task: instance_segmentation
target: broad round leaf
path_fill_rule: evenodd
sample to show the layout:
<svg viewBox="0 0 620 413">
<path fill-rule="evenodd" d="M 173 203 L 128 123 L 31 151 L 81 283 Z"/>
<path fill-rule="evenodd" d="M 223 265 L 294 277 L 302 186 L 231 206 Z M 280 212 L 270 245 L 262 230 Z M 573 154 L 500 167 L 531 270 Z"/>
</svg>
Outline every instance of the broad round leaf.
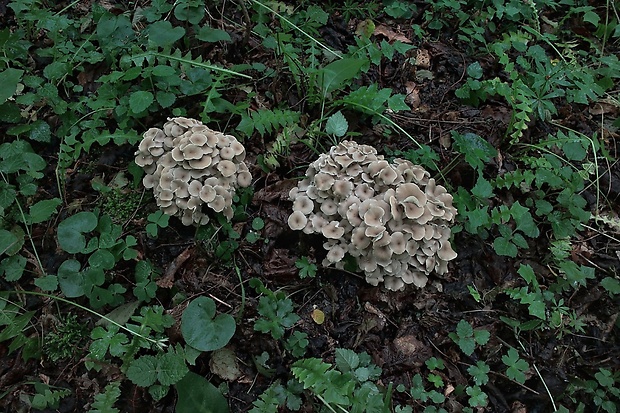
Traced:
<svg viewBox="0 0 620 413">
<path fill-rule="evenodd" d="M 187 344 L 201 351 L 212 351 L 224 347 L 230 340 L 235 332 L 236 326 L 233 317 L 228 314 L 221 314 L 215 317 L 216 307 L 214 301 L 207 297 L 198 297 L 190 303 L 182 315 L 181 332 Z"/>
<path fill-rule="evenodd" d="M 94 230 L 97 225 L 97 218 L 95 214 L 91 212 L 80 212 L 61 222 L 58 226 L 58 231 L 57 233 L 59 246 L 65 251 L 73 254 L 82 252 L 86 246 L 86 239 L 84 234 Z"/>
<path fill-rule="evenodd" d="M 129 105 L 132 112 L 136 114 L 142 112 L 148 108 L 152 104 L 154 100 L 154 96 L 151 92 L 147 91 L 137 91 L 132 93 L 129 99 Z"/>
<path fill-rule="evenodd" d="M 175 411 L 177 413 L 229 413 L 227 401 L 218 389 L 203 377 L 197 374 L 190 372 L 180 381 L 175 385 L 178 393 L 178 399 Z"/>
</svg>

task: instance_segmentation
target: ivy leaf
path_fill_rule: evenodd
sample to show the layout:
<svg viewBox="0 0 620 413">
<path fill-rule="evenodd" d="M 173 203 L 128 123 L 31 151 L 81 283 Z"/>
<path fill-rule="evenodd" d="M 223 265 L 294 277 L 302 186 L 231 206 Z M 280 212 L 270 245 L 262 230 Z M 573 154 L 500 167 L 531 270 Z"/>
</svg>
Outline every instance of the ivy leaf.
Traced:
<svg viewBox="0 0 620 413">
<path fill-rule="evenodd" d="M 137 91 L 132 93 L 129 99 L 129 103 L 131 111 L 135 114 L 140 113 L 147 109 L 154 101 L 154 96 L 151 92 L 147 91 Z"/>
<path fill-rule="evenodd" d="M 345 117 L 340 110 L 329 117 L 326 123 L 325 130 L 326 133 L 338 137 L 343 137 L 347 133 L 348 129 L 348 123 Z"/>
<path fill-rule="evenodd" d="M 57 233 L 59 246 L 66 252 L 73 254 L 82 252 L 86 246 L 86 239 L 84 234 L 94 230 L 97 225 L 97 217 L 93 212 L 80 212 L 64 220 L 58 225 Z"/>
<path fill-rule="evenodd" d="M 185 30 L 181 27 L 173 27 L 169 21 L 163 20 L 151 24 L 148 28 L 148 34 L 149 40 L 155 44 L 156 46 L 163 47 L 169 46 L 181 38 L 185 35 Z"/>
<path fill-rule="evenodd" d="M 157 370 L 158 361 L 156 357 L 151 355 L 144 355 L 132 361 L 129 366 L 126 373 L 127 377 L 135 384 L 142 387 L 147 387 L 156 383 L 158 376 L 158 368 Z"/>
<path fill-rule="evenodd" d="M 30 222 L 34 224 L 40 223 L 45 221 L 49 219 L 52 215 L 56 213 L 57 207 L 61 204 L 61 200 L 58 198 L 52 198 L 54 199 L 40 201 L 30 207 Z"/>
<path fill-rule="evenodd" d="M 228 314 L 220 314 L 215 317 L 216 307 L 214 301 L 207 297 L 198 297 L 190 303 L 183 313 L 181 323 L 181 332 L 187 344 L 201 351 L 212 351 L 224 347 L 230 340 L 235 333 L 236 325 L 233 317 Z"/>
</svg>

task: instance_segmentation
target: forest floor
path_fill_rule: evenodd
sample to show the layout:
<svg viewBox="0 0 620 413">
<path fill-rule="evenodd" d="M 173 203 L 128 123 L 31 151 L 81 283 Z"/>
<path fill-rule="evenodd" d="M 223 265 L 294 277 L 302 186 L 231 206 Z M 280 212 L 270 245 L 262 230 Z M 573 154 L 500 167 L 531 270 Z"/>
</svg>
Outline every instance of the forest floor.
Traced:
<svg viewBox="0 0 620 413">
<path fill-rule="evenodd" d="M 30 194 L 21 184 L 28 168 L 1 167 L 4 193 L 16 187 L 17 201 L 3 201 L 2 236 L 22 228 L 20 249 L 2 251 L 4 258 L 23 256 L 22 275 L 10 272 L 21 260 L 3 262 L 5 299 L 0 340 L 0 411 L 97 411 L 94 397 L 113 381 L 121 392 L 107 408 L 130 412 L 179 412 L 179 392 L 170 390 L 154 398 L 159 389 L 127 379 L 128 369 L 140 356 L 160 354 L 146 344 L 131 352 L 114 354 L 113 344 L 92 364 L 99 318 L 85 307 L 114 318 L 113 310 L 131 308 L 134 316 L 157 305 L 176 322 L 158 330 L 140 318 L 147 335 L 168 338 L 168 349 L 186 345 L 180 317 L 190 301 L 201 296 L 212 299 L 219 313 L 235 316 L 235 333 L 226 345 L 233 355 L 228 374 L 215 367 L 211 351 L 187 358 L 188 370 L 205 378 L 223 394 L 231 411 L 360 411 L 353 400 L 325 402 L 326 395 L 299 376 L 307 390 L 296 387 L 290 367 L 313 357 L 334 365 L 337 348 L 371 356 L 366 367 L 379 366 L 381 374 L 363 380 L 393 394 L 382 411 L 512 412 L 615 411 L 620 396 L 619 273 L 620 167 L 617 160 L 618 74 L 592 73 L 600 91 L 571 73 L 549 73 L 565 59 L 554 52 L 573 53 L 575 73 L 608 64 L 610 72 L 618 68 L 619 38 L 611 36 L 601 45 L 600 27 L 610 4 L 593 5 L 599 26 L 591 25 L 592 15 L 573 13 L 548 1 L 538 12 L 539 32 L 557 34 L 554 43 L 519 28 L 527 16 L 474 18 L 493 6 L 473 7 L 464 2 L 344 2 L 303 2 L 299 5 L 270 2 L 271 12 L 257 3 L 214 2 L 196 21 L 155 1 L 54 4 L 30 0 L 27 6 L 51 11 L 41 15 L 7 0 L 0 1 L 0 34 L 7 49 L 25 51 L 14 64 L 0 59 L 3 65 L 23 70 L 17 87 L 4 100 L 18 108 L 18 121 L 1 111 L 3 142 L 27 141 L 46 164 L 33 175 L 36 190 Z M 339 138 L 373 146 L 387 158 L 404 157 L 438 167 L 430 173 L 453 194 L 459 211 L 451 241 L 457 255 L 444 275 L 431 274 L 426 287 L 393 292 L 367 283 L 362 272 L 324 267 L 324 237 L 291 230 L 287 222 L 292 209 L 289 194 L 313 161 Z M 133 159 L 141 134 L 150 127 L 160 127 L 172 116 L 193 117 L 237 137 L 245 145 L 253 185 L 238 193 L 235 217 L 231 223 L 214 217 L 206 228 L 185 227 L 177 217 L 157 222 L 153 191 L 144 189 Z M 93 287 L 108 298 L 68 293 L 61 274 L 74 261 L 81 278 L 103 244 L 102 227 L 79 230 L 89 240 L 99 235 L 99 247 L 79 253 L 66 250 L 57 232 L 64 219 L 85 211 L 107 216 L 123 231 L 115 236 L 131 254 L 105 268 L 105 280 Z M 214 65 L 252 76 L 219 78 L 205 67 L 195 73 L 173 59 L 166 61 L 190 86 L 176 85 L 167 71 L 151 78 L 120 62 L 145 33 L 154 38 L 155 23 L 172 22 L 156 29 L 174 36 L 172 27 L 184 29 L 186 35 L 158 52 Z M 353 76 L 343 76 L 337 88 L 313 90 L 329 55 L 322 48 L 357 57 L 375 47 L 379 55 L 365 54 L 368 65 Z M 376 109 L 374 116 L 341 103 L 350 90 L 371 85 L 403 95 L 409 110 Z M 47 220 L 15 220 L 18 202 L 24 211 L 46 199 L 59 199 Z M 323 133 L 323 122 L 338 111 L 346 116 L 345 136 Z M 290 110 L 295 120 L 269 121 L 261 131 L 258 110 Z M 520 101 L 518 83 L 494 46 L 502 43 L 514 71 L 534 94 Z M 274 384 L 281 391 L 270 410 L 255 403 Z M 284 327 L 283 337 L 256 328 L 262 317 Z M 151 285 L 135 278 L 137 262 L 149 262 Z M 104 48 L 105 36 L 116 42 L 130 35 L 118 53 Z M 558 81 L 542 94 L 536 87 L 537 75 Z M 525 228 L 513 205 L 521 205 L 536 228 Z M 83 110 L 72 106 L 95 96 L 103 102 Z M 582 142 L 576 136 L 590 138 L 572 158 L 568 143 Z M 106 35 L 98 19 L 115 19 L 115 29 Z M 272 297 L 274 320 L 261 303 L 261 297 Z M 60 61 L 64 46 L 81 61 Z M 24 323 L 5 315 L 6 310 L 27 315 Z M 100 117 L 74 131 L 93 110 Z M 8 146 L 0 146 L 3 163 L 13 156 Z M 142 92 L 156 95 L 140 110 Z M 74 117 L 61 112 L 58 98 L 66 102 Z M 84 136 L 88 127 L 111 134 Z M 469 12 L 474 32 L 462 28 Z M 555 167 L 546 154 L 566 159 Z M 566 201 L 564 189 L 579 179 Z M 359 40 L 365 30 L 370 37 L 366 47 Z M 504 95 L 494 79 L 512 89 Z M 515 178 L 514 185 L 499 182 L 508 175 Z M 69 49 L 69 40 L 82 45 L 82 50 Z M 140 65 L 168 64 L 161 58 Z M 521 127 L 517 125 L 522 113 L 530 114 Z M 46 88 L 47 81 L 58 88 L 54 95 Z M 532 59 L 528 70 L 518 56 Z M 81 54 L 92 50 L 91 64 Z M 528 47 L 519 51 L 518 35 Z M 580 102 L 579 86 L 588 89 Z M 292 326 L 284 318 L 296 313 Z M 92 57 L 100 48 L 105 59 Z M 63 23 L 48 16 L 66 16 Z M 537 46 L 548 59 L 534 53 Z"/>
</svg>

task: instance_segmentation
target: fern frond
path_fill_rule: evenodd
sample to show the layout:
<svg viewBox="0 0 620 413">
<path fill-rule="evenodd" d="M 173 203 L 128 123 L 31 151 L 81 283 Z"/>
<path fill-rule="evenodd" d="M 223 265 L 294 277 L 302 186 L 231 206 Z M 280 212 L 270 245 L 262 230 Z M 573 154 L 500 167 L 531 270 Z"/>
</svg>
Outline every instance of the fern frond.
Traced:
<svg viewBox="0 0 620 413">
<path fill-rule="evenodd" d="M 250 137 L 255 129 L 262 137 L 266 134 L 270 134 L 287 126 L 295 124 L 299 122 L 301 116 L 299 112 L 285 109 L 276 109 L 272 110 L 266 109 L 260 109 L 244 116 L 243 114 L 240 124 L 236 128 Z"/>
</svg>

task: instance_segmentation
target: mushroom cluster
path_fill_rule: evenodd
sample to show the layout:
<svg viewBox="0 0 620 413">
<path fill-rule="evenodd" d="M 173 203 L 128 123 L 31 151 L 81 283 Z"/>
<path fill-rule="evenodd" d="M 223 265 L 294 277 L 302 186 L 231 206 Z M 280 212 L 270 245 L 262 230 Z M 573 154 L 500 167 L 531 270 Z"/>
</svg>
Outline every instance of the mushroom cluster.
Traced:
<svg viewBox="0 0 620 413">
<path fill-rule="evenodd" d="M 180 117 L 168 119 L 162 129 L 151 128 L 143 134 L 143 138 L 135 154 L 135 162 L 145 170 L 146 174 L 142 181 L 146 188 L 152 188 L 158 205 L 164 213 L 179 217 L 184 225 L 205 224 L 210 220 L 205 207 L 216 212 L 221 212 L 229 220 L 233 217 L 232 198 L 237 187 L 248 187 L 251 183 L 252 177 L 244 160 L 246 155 L 244 146 L 233 136 L 212 130 L 197 120 Z"/>
<path fill-rule="evenodd" d="M 450 243 L 450 226 L 457 212 L 452 203 L 452 197 L 443 186 L 437 184 L 423 168 L 403 159 L 395 159 L 392 165 L 371 146 L 358 144 L 352 141 L 343 141 L 310 165 L 306 172 L 306 177 L 288 194 L 293 202 L 293 211 L 288 220 L 289 228 L 309 234 L 315 233 L 322 234 L 327 240 L 323 245 L 328 252 L 323 264 L 343 268 L 345 253 L 355 257 L 359 268 L 364 272 L 367 282 L 375 286 L 382 282 L 390 290 L 400 290 L 409 284 L 424 287 L 432 270 L 441 275 L 447 271 L 447 262 L 457 256 Z"/>
</svg>

